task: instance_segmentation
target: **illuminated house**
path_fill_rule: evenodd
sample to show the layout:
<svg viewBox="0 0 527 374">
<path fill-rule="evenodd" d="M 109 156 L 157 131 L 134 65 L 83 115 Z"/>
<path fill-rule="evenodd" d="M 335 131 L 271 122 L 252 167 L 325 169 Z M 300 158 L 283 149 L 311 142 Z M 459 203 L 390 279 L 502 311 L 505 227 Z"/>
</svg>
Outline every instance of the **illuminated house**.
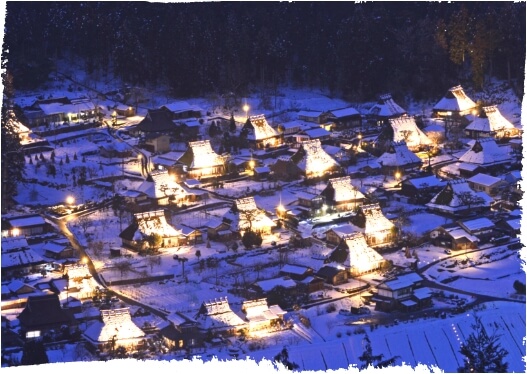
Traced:
<svg viewBox="0 0 527 374">
<path fill-rule="evenodd" d="M 264 115 L 250 116 L 248 120 L 242 129 L 242 131 L 247 131 L 247 140 L 257 148 L 262 149 L 270 147 L 275 147 L 282 144 L 281 136 L 278 131 L 269 125 Z"/>
<path fill-rule="evenodd" d="M 333 252 L 330 256 L 330 259 L 343 265 L 347 269 L 351 276 L 356 276 L 375 271 L 381 268 L 385 261 L 382 256 L 367 244 L 364 234 L 360 233 L 355 233 L 349 236 Z"/>
<path fill-rule="evenodd" d="M 174 180 L 176 179 L 169 174 L 168 170 L 153 170 L 143 183 L 135 190 L 142 195 L 136 199 L 139 204 L 149 203 L 154 206 L 164 206 L 172 204 L 185 204 L 196 200 L 196 196 Z"/>
<path fill-rule="evenodd" d="M 351 184 L 351 178 L 348 176 L 344 177 L 329 179 L 327 187 L 320 194 L 325 197 L 326 204 L 330 206 L 338 212 L 345 212 L 354 210 L 363 204 L 365 197 L 358 189 Z"/>
<path fill-rule="evenodd" d="M 341 167 L 338 162 L 325 152 L 321 145 L 320 139 L 306 141 L 301 143 L 299 149 L 291 158 L 302 171 L 306 178 L 314 178 L 341 171 Z"/>
<path fill-rule="evenodd" d="M 213 150 L 209 140 L 204 140 L 202 141 L 189 142 L 189 146 L 185 152 L 178 161 L 187 167 L 188 178 L 193 179 L 200 179 L 220 176 L 225 173 L 225 164 L 223 158 Z"/>
<path fill-rule="evenodd" d="M 475 102 L 467 96 L 461 86 L 456 86 L 449 89 L 445 96 L 433 107 L 433 116 L 438 117 L 447 118 L 451 117 L 458 118 L 470 114 L 475 110 L 477 106 Z"/>
<path fill-rule="evenodd" d="M 32 128 L 37 126 L 49 124 L 56 122 L 71 122 L 94 118 L 97 116 L 97 110 L 95 106 L 89 99 L 85 98 L 70 99 L 66 97 L 59 98 L 56 98 L 40 100 L 35 101 L 29 108 L 24 108 L 24 114 L 27 119 L 27 125 Z"/>
<path fill-rule="evenodd" d="M 405 142 L 407 147 L 411 150 L 417 150 L 427 145 L 431 145 L 431 142 L 423 131 L 418 127 L 414 118 L 412 117 L 402 117 L 400 118 L 390 119 L 389 122 L 393 132 L 393 136 L 392 140 L 395 142 Z"/>
<path fill-rule="evenodd" d="M 380 125 L 390 119 L 401 117 L 406 115 L 407 111 L 405 110 L 396 103 L 395 102 L 390 94 L 384 94 L 379 96 L 379 100 L 376 104 L 372 106 L 368 112 L 368 116 L 374 120 Z"/>
<path fill-rule="evenodd" d="M 119 346 L 123 346 L 127 349 L 136 349 L 145 337 L 146 334 L 133 322 L 130 313 L 129 308 L 120 308 L 118 309 L 101 310 L 101 320 L 95 322 L 89 326 L 83 334 L 83 336 L 93 349 L 103 352 L 111 351 Z"/>
<path fill-rule="evenodd" d="M 254 300 L 247 300 L 243 302 L 241 308 L 249 325 L 249 329 L 252 331 L 266 329 L 273 326 L 278 326 L 283 321 L 283 317 L 287 312 L 283 310 L 277 305 L 268 306 L 267 299 L 265 298 Z"/>
<path fill-rule="evenodd" d="M 520 135 L 520 130 L 517 128 L 502 115 L 496 105 L 492 106 L 483 107 L 484 114 L 479 117 L 476 117 L 465 129 L 466 135 L 475 139 L 489 137 L 500 138 L 507 137 L 505 138 L 516 137 Z"/>
<path fill-rule="evenodd" d="M 460 180 L 454 180 L 447 182 L 447 185 L 436 195 L 432 199 L 426 206 L 431 210 L 438 212 L 456 216 L 461 216 L 479 212 L 488 211 L 493 200 L 486 193 L 481 191 L 477 192 L 471 189 L 468 182 L 462 179 Z"/>
<path fill-rule="evenodd" d="M 23 275 L 40 272 L 48 262 L 33 249 L 29 247 L 26 239 L 21 237 L 14 237 L 10 238 L 2 238 L 1 245 L 1 274 L 2 280 Z"/>
<path fill-rule="evenodd" d="M 374 204 L 370 204 L 361 206 L 356 215 L 351 220 L 354 225 L 364 229 L 364 234 L 368 245 L 374 247 L 385 246 L 389 244 L 392 244 L 396 237 L 395 225 L 388 219 L 384 215 L 378 203 Z"/>
<path fill-rule="evenodd" d="M 272 219 L 267 216 L 264 211 L 258 208 L 253 197 L 252 196 L 235 200 L 236 209 L 238 213 L 238 228 L 243 236 L 243 232 L 250 230 L 250 231 L 257 232 L 264 234 L 270 234 L 273 227 L 277 226 Z"/>
<path fill-rule="evenodd" d="M 146 115 L 141 122 L 138 123 L 136 127 L 130 133 L 144 135 L 156 133 L 161 134 L 174 135 L 176 130 L 176 126 L 172 120 L 172 116 L 170 112 L 166 109 L 162 108 L 163 109 L 149 109 Z"/>
<path fill-rule="evenodd" d="M 398 171 L 402 172 L 403 170 L 420 168 L 422 164 L 422 160 L 407 148 L 406 142 L 402 141 L 400 142 L 392 142 L 387 151 L 377 158 L 377 163 L 380 164 L 384 173 L 392 173 Z"/>
<path fill-rule="evenodd" d="M 119 235 L 124 246 L 140 250 L 145 244 L 145 240 L 154 233 L 159 235 L 163 238 L 161 247 L 174 247 L 186 243 L 186 238 L 181 230 L 179 230 L 168 224 L 163 210 L 146 212 L 134 214 L 134 222 L 130 225 Z"/>
<path fill-rule="evenodd" d="M 203 302 L 198 312 L 194 318 L 200 325 L 201 330 L 211 330 L 215 332 L 227 334 L 233 334 L 243 328 L 247 327 L 247 322 L 243 320 L 240 316 L 233 312 L 228 302 L 227 297 L 211 300 L 207 302 Z"/>
</svg>

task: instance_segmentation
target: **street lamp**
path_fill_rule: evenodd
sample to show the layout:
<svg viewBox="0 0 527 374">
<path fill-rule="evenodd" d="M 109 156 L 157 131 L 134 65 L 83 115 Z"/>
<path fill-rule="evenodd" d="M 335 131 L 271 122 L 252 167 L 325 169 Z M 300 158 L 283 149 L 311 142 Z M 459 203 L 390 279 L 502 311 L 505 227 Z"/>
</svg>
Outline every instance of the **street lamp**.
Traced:
<svg viewBox="0 0 527 374">
<path fill-rule="evenodd" d="M 66 199 L 66 203 L 71 206 L 72 205 L 75 203 L 75 198 L 72 196 L 68 196 Z"/>
<path fill-rule="evenodd" d="M 114 110 L 111 115 L 112 119 L 112 125 L 115 126 L 116 124 L 117 112 Z"/>
<path fill-rule="evenodd" d="M 250 108 L 248 105 L 249 104 L 245 104 L 243 107 L 243 109 L 246 113 L 246 117 L 248 120 L 248 112 Z"/>
</svg>

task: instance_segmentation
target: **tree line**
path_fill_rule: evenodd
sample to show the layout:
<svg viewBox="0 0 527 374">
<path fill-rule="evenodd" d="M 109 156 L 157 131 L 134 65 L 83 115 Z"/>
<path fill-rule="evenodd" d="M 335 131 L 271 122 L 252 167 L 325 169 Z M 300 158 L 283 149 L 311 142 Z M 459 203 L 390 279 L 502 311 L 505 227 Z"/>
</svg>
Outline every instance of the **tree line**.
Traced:
<svg viewBox="0 0 527 374">
<path fill-rule="evenodd" d="M 390 92 L 395 96 L 410 94 L 417 98 L 436 97 L 452 85 L 468 83 L 479 89 L 489 76 L 522 81 L 517 84 L 523 88 L 525 57 L 525 2 L 373 2 L 356 4 L 352 2 L 207 2 L 173 3 L 120 2 L 7 2 L 3 56 L 18 88 L 33 88 L 44 82 L 56 58 L 68 56 L 82 60 L 87 72 L 113 73 L 132 85 L 167 84 L 175 96 L 188 96 L 209 93 L 235 93 L 241 96 L 255 88 L 270 90 L 284 84 L 328 89 L 331 94 L 352 101 L 375 99 L 379 93 Z"/>
</svg>

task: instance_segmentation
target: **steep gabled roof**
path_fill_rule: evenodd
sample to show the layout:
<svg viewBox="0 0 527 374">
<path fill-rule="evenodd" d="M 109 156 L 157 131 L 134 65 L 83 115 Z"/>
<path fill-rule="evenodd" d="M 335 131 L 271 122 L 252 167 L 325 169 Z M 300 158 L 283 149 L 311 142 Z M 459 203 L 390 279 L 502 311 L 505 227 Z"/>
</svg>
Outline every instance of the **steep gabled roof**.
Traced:
<svg viewBox="0 0 527 374">
<path fill-rule="evenodd" d="M 384 94 L 380 96 L 378 102 L 370 108 L 369 113 L 378 117 L 383 118 L 391 118 L 401 116 L 407 113 L 404 109 L 397 104 L 395 102 L 390 94 Z"/>
<path fill-rule="evenodd" d="M 474 207 L 489 206 L 493 200 L 486 193 L 473 191 L 466 180 L 461 179 L 454 181 L 449 181 L 445 187 L 440 192 L 434 196 L 430 202 L 426 205 L 430 207 L 442 207 L 443 211 L 445 209 L 454 211 L 458 209 L 467 208 L 468 206 L 468 198 L 472 197 L 472 200 L 478 200 L 471 203 L 470 205 Z"/>
<path fill-rule="evenodd" d="M 390 119 L 390 124 L 393 130 L 393 141 L 398 142 L 404 141 L 408 147 L 416 147 L 431 144 L 430 140 L 422 130 L 418 127 L 414 118 L 412 117 L 399 117 L 401 118 Z"/>
<path fill-rule="evenodd" d="M 387 166 L 394 167 L 398 166 L 400 167 L 408 165 L 417 164 L 421 164 L 422 160 L 412 152 L 409 150 L 404 141 L 399 142 L 392 142 L 387 152 L 383 153 L 376 161 L 383 166 Z"/>
<path fill-rule="evenodd" d="M 158 199 L 170 196 L 183 196 L 189 193 L 179 184 L 170 177 L 168 170 L 153 170 L 146 179 L 136 190 L 145 194 L 149 197 L 154 199 Z"/>
<path fill-rule="evenodd" d="M 64 324 L 68 325 L 72 322 L 72 318 L 62 309 L 58 295 L 52 294 L 53 295 L 29 296 L 25 307 L 18 317 L 22 325 L 29 329 L 34 328 L 38 328 L 42 326 L 51 325 Z"/>
<path fill-rule="evenodd" d="M 382 256 L 368 245 L 364 236 L 362 233 L 357 233 L 346 239 L 346 244 L 349 250 L 348 255 L 344 263 L 345 266 L 356 269 L 360 272 L 366 272 L 377 268 L 384 260 Z"/>
<path fill-rule="evenodd" d="M 321 175 L 328 171 L 336 169 L 340 167 L 337 161 L 327 154 L 322 147 L 319 139 L 315 139 L 307 141 L 301 143 L 301 149 L 298 153 L 303 156 L 296 165 L 308 175 Z M 297 158 L 295 153 L 293 160 Z"/>
<path fill-rule="evenodd" d="M 121 308 L 117 309 L 101 310 L 101 315 L 102 323 L 98 322 L 90 325 L 84 334 L 90 341 L 97 343 L 110 342 L 113 338 L 118 345 L 120 340 L 122 343 L 123 341 L 137 339 L 144 337 L 146 334 L 132 321 L 129 308 Z"/>
<path fill-rule="evenodd" d="M 364 233 L 369 234 L 378 232 L 386 230 L 390 230 L 395 226 L 390 220 L 385 217 L 383 213 L 379 204 L 375 203 L 376 204 L 363 205 L 361 208 L 365 218 L 365 222 Z"/>
<path fill-rule="evenodd" d="M 145 117 L 137 126 L 140 131 L 147 132 L 163 132 L 172 131 L 177 128 L 172 120 L 172 114 L 168 109 L 164 108 L 158 109 L 150 109 Z"/>
<path fill-rule="evenodd" d="M 213 150 L 209 140 L 199 141 L 189 142 L 189 146 L 186 151 L 181 157 L 178 161 L 182 163 L 188 167 L 192 169 L 209 168 L 223 165 L 223 161 L 222 157 Z"/>
<path fill-rule="evenodd" d="M 356 187 L 351 184 L 351 179 L 348 175 L 344 177 L 336 178 L 329 179 L 328 186 L 331 186 L 334 190 L 334 195 L 333 200 L 336 202 L 340 202 L 354 200 L 363 199 L 366 197 Z"/>
<path fill-rule="evenodd" d="M 476 164 L 482 166 L 488 166 L 498 164 L 507 163 L 511 161 L 508 147 L 500 147 L 493 138 L 486 138 L 484 139 L 480 139 L 470 142 L 471 148 L 459 158 L 459 161 L 472 164 Z"/>
<path fill-rule="evenodd" d="M 280 134 L 274 128 L 269 125 L 265 117 L 262 113 L 261 115 L 257 115 L 249 117 L 250 124 L 251 124 L 253 129 L 253 133 L 249 135 L 249 138 L 253 138 L 255 140 L 263 140 L 278 136 Z"/>
<path fill-rule="evenodd" d="M 485 114 L 484 116 L 475 118 L 473 122 L 468 125 L 464 130 L 469 130 L 483 132 L 487 133 L 507 131 L 508 130 L 517 130 L 515 126 L 504 117 L 499 110 L 496 105 L 484 107 L 483 108 Z"/>
<path fill-rule="evenodd" d="M 433 107 L 433 110 L 436 110 L 460 112 L 466 111 L 476 107 L 475 102 L 470 99 L 465 93 L 462 87 L 458 85 L 453 87 L 449 89 L 445 96 Z"/>
</svg>

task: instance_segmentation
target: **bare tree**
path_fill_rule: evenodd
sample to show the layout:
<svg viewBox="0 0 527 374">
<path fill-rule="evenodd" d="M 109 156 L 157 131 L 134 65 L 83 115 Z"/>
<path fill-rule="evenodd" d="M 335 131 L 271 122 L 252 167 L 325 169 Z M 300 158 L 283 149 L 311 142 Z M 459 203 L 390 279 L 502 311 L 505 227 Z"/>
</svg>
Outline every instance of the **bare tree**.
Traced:
<svg viewBox="0 0 527 374">
<path fill-rule="evenodd" d="M 82 229 L 83 231 L 83 233 L 86 237 L 87 232 L 91 225 L 92 224 L 90 219 L 86 216 L 79 216 L 77 220 L 79 225 Z"/>
<path fill-rule="evenodd" d="M 119 270 L 121 274 L 121 278 L 126 274 L 132 269 L 132 265 L 130 261 L 126 260 L 121 260 L 123 261 L 116 262 L 114 266 Z"/>
</svg>

